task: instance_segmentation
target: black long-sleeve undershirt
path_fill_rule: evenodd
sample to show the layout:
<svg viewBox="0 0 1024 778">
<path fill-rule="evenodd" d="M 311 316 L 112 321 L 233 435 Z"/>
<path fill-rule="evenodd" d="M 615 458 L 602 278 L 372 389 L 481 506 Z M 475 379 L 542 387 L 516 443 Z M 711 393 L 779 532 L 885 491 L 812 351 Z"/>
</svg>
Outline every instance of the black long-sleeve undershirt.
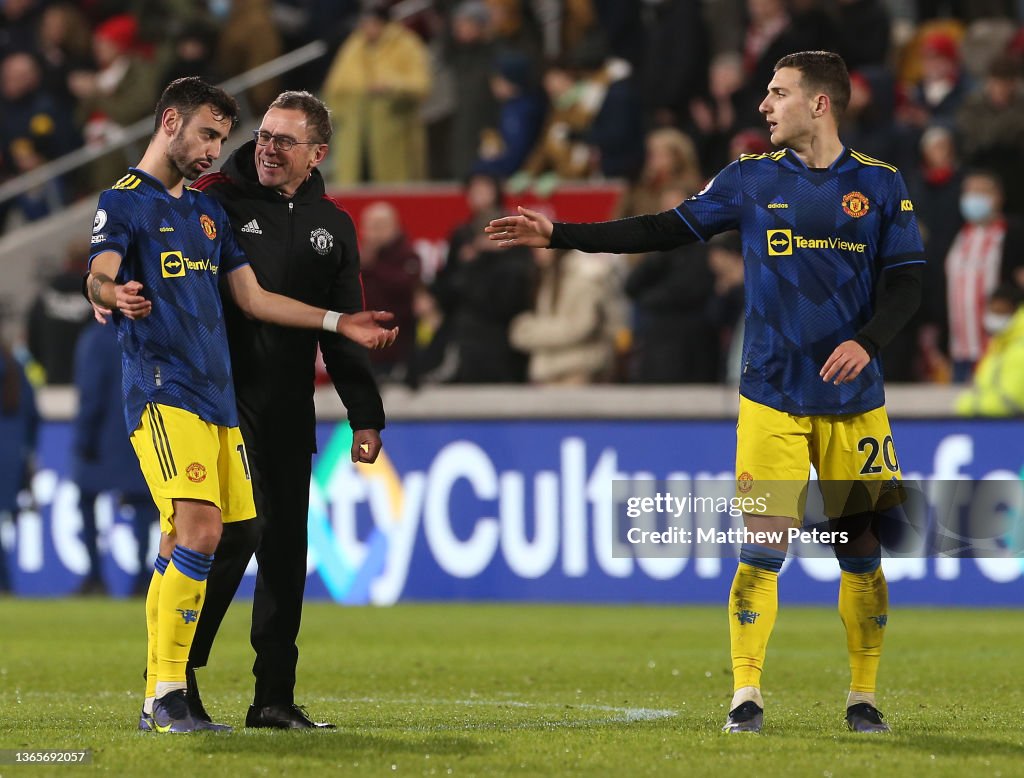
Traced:
<svg viewBox="0 0 1024 778">
<path fill-rule="evenodd" d="M 700 237 L 688 225 L 674 209 L 663 212 L 598 223 L 555 223 L 550 241 L 550 248 L 574 249 L 591 253 L 635 253 L 666 250 L 698 241 Z M 903 265 L 884 271 L 884 283 L 876 301 L 875 313 L 853 338 L 873 358 L 909 321 L 920 305 L 922 290 L 922 263 Z"/>
<path fill-rule="evenodd" d="M 876 356 L 879 349 L 887 345 L 910 320 L 919 307 L 922 297 L 922 283 L 924 262 L 899 266 L 883 272 L 884 286 L 878 295 L 874 315 L 860 330 L 854 337 L 855 341 L 864 348 L 872 358 Z"/>
<path fill-rule="evenodd" d="M 698 241 L 698 237 L 674 210 L 604 222 L 579 224 L 571 223 L 555 223 L 550 240 L 550 248 L 574 249 L 591 253 L 637 253 L 666 250 Z"/>
</svg>

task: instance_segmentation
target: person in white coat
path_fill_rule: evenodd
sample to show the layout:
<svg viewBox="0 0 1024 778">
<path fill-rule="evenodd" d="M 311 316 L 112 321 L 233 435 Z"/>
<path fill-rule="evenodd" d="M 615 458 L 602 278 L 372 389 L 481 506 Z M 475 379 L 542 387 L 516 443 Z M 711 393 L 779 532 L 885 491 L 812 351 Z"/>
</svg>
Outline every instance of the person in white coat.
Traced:
<svg viewBox="0 0 1024 778">
<path fill-rule="evenodd" d="M 610 256 L 594 258 L 577 251 L 550 251 L 534 249 L 533 256 L 539 272 L 534 308 L 517 316 L 510 324 L 510 341 L 514 347 L 529 354 L 528 374 L 531 383 L 577 385 L 607 380 L 614 370 L 617 339 L 625 329 L 624 299 L 619 279 Z"/>
</svg>

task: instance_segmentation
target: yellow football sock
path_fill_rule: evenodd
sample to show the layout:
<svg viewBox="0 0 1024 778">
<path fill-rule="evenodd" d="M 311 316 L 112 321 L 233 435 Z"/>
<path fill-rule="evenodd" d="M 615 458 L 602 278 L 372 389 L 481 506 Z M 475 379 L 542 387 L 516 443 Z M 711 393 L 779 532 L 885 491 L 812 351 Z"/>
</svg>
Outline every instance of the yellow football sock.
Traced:
<svg viewBox="0 0 1024 778">
<path fill-rule="evenodd" d="M 212 555 L 205 555 L 180 546 L 175 548 L 160 587 L 157 644 L 157 679 L 161 685 L 171 683 L 177 688 L 185 688 L 185 674 L 187 661 L 206 591 L 206 576 L 212 562 Z"/>
<path fill-rule="evenodd" d="M 168 560 L 158 556 L 147 594 L 145 606 L 146 612 L 147 634 L 147 667 L 145 699 L 154 698 L 157 680 L 157 645 L 159 602 L 160 590 Z"/>
<path fill-rule="evenodd" d="M 760 688 L 761 676 L 768 642 L 775 622 L 778 609 L 778 573 L 740 562 L 735 575 L 729 598 L 730 638 L 735 691 L 745 687 Z"/>
<path fill-rule="evenodd" d="M 875 693 L 877 675 L 888 612 L 888 595 L 887 584 L 880 565 L 875 571 L 868 573 L 856 573 L 842 572 L 839 593 L 839 611 L 847 633 L 847 642 L 851 672 L 850 692 Z"/>
</svg>

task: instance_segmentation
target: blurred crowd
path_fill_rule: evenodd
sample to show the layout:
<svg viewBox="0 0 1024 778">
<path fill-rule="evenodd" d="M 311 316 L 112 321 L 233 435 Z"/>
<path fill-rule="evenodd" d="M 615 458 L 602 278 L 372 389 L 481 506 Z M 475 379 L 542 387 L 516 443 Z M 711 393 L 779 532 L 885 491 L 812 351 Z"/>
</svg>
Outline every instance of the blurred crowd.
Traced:
<svg viewBox="0 0 1024 778">
<path fill-rule="evenodd" d="M 250 90 L 244 97 L 256 116 L 281 88 L 314 88 L 331 107 L 336 133 L 326 171 L 334 186 L 438 180 L 464 181 L 469 218 L 449 234 L 447 261 L 437 270 L 418 256 L 396 210 L 384 201 L 366 210 L 359 225 L 367 305 L 396 311 L 404 339 L 376 365 L 383 380 L 410 383 L 534 382 L 543 384 L 736 382 L 742 338 L 743 263 L 736 237 L 641 257 L 583 257 L 571 252 L 495 251 L 480 231 L 502 209 L 505 193 L 546 198 L 567 181 L 625 180 L 616 216 L 665 210 L 701 189 L 711 175 L 740 154 L 771 150 L 758 107 L 777 58 L 792 51 L 823 48 L 840 52 L 852 70 L 853 98 L 841 134 L 849 146 L 900 167 L 910 189 L 929 257 L 924 304 L 913 322 L 881 355 L 889 381 L 969 382 L 993 341 L 1013 337 L 1014 328 L 990 309 L 1024 287 L 1024 33 L 1021 3 L 994 0 L 371 0 L 5 0 L 0 6 L 0 168 L 8 178 L 83 144 L 101 143 L 150 113 L 158 91 L 172 77 L 195 74 L 219 81 L 315 39 L 328 42 L 328 56 Z M 67 337 L 47 330 L 81 326 L 89 314 L 75 298 L 80 255 L 43 292 L 32 311 L 29 349 L 52 383 L 70 380 Z M 132 160 L 120 152 L 106 155 L 75 180 L 60 180 L 9 205 L 29 220 L 112 182 Z"/>
</svg>

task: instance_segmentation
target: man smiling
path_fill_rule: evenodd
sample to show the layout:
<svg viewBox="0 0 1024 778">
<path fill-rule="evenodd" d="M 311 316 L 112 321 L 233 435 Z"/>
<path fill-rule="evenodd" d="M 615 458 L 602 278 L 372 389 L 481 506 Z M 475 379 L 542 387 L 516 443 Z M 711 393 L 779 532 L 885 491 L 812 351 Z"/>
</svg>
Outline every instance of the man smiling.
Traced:
<svg viewBox="0 0 1024 778">
<path fill-rule="evenodd" d="M 237 118 L 237 103 L 226 93 L 196 78 L 182 78 L 167 85 L 156 107 L 154 132 L 141 161 L 101 196 L 94 220 L 87 292 L 100 320 L 112 315 L 122 349 L 124 414 L 131 441 L 159 512 L 162 532 L 159 551 L 146 602 L 148 637 L 147 689 L 139 729 L 164 733 L 230 729 L 198 716 L 186 698 L 186 663 L 204 598 L 213 555 L 225 524 L 248 524 L 255 513 L 246 448 L 239 431 L 219 286 L 222 279 L 229 298 L 248 315 L 288 327 L 322 328 L 357 339 L 364 347 L 390 346 L 397 332 L 381 328 L 390 315 L 365 312 L 352 315 L 313 307 L 263 289 L 230 230 L 227 215 L 215 201 L 183 184 L 211 168 Z"/>
<path fill-rule="evenodd" d="M 215 634 L 255 550 L 259 566 L 253 603 L 251 641 L 256 652 L 254 701 L 245 720 L 249 727 L 306 728 L 329 725 L 315 723 L 293 702 L 298 652 L 297 644 L 306 574 L 308 509 L 312 454 L 316 450 L 313 396 L 315 359 L 318 340 L 333 382 L 348 411 L 353 433 L 352 460 L 371 464 L 378 456 L 385 416 L 366 350 L 342 338 L 268 325 L 249 319 L 230 299 L 224 299 L 241 430 L 247 444 L 258 521 L 225 528 L 209 578 L 207 598 L 190 657 L 189 692 L 194 709 L 204 715 L 193 668 L 206 666 Z M 345 313 L 362 311 L 363 302 L 355 228 L 349 216 L 326 192 L 318 167 L 326 157 L 333 129 L 324 103 L 309 93 L 291 91 L 280 94 L 269 107 L 254 138 L 230 157 L 220 172 L 201 178 L 195 186 L 221 202 L 260 282 L 268 289 Z"/>
</svg>

